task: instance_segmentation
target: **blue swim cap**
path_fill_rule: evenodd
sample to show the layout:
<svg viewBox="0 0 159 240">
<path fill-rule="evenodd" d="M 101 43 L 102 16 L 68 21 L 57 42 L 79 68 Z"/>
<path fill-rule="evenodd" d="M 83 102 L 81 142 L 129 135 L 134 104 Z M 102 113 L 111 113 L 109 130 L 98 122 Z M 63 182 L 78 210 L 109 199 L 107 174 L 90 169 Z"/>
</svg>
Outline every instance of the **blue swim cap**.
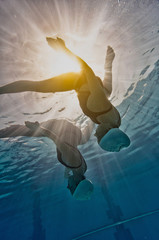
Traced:
<svg viewBox="0 0 159 240">
<path fill-rule="evenodd" d="M 122 148 L 127 147 L 130 145 L 130 140 L 128 136 L 122 131 L 118 128 L 114 128 L 110 130 L 109 130 L 102 138 L 99 143 L 99 146 L 104 150 L 112 152 L 119 152 Z"/>
<path fill-rule="evenodd" d="M 75 190 L 73 194 L 73 197 L 77 200 L 88 200 L 90 199 L 94 189 L 92 182 L 90 180 L 84 179 L 86 180 L 82 180 L 78 185 Z"/>
</svg>

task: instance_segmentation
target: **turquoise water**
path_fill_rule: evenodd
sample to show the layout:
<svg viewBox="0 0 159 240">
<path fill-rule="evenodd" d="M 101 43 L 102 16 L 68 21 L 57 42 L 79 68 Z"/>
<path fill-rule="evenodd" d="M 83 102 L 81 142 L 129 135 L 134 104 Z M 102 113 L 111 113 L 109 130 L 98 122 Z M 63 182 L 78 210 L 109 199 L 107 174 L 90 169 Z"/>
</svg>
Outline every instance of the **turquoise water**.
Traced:
<svg viewBox="0 0 159 240">
<path fill-rule="evenodd" d="M 119 153 L 110 158 L 109 154 L 102 153 L 98 148 L 97 153 L 91 148 L 93 141 L 81 150 L 88 164 L 88 171 L 86 175 L 92 180 L 95 188 L 93 196 L 91 200 L 83 202 L 79 202 L 73 199 L 66 187 L 67 183 L 63 178 L 63 166 L 57 163 L 55 152 L 50 146 L 52 142 L 46 139 L 37 140 L 33 138 L 29 139 L 23 137 L 12 141 L 6 140 L 1 142 L 1 202 L 0 213 L 1 219 L 0 230 L 2 239 L 72 239 L 101 228 L 110 225 L 110 228 L 95 232 L 82 239 L 102 239 L 106 237 L 110 239 L 144 239 L 145 235 L 149 239 L 158 239 L 158 218 L 159 212 L 151 213 L 157 210 L 159 197 L 157 189 L 158 183 L 158 149 L 147 150 L 148 146 L 144 143 L 145 147 L 137 150 L 135 154 L 130 155 L 128 152 L 134 148 L 138 148 L 137 145 L 132 143 L 131 149 Z M 116 226 L 114 224 L 122 222 Z"/>
<path fill-rule="evenodd" d="M 64 167 L 56 160 L 56 150 L 51 140 L 44 138 L 33 138 L 21 137 L 4 139 L 0 141 L 1 148 L 0 150 L 1 166 L 0 179 L 1 183 L 0 194 L 1 198 L 0 213 L 0 227 L 1 239 L 105 239 L 158 239 L 159 199 L 158 182 L 159 184 L 159 169 L 158 158 L 159 154 L 158 143 L 159 130 L 158 123 L 158 106 L 152 110 L 149 106 L 156 102 L 155 92 L 158 85 L 154 84 L 152 80 L 157 79 L 159 65 L 157 61 L 148 77 L 138 83 L 133 93 L 122 102 L 118 107 L 125 122 L 125 130 L 128 132 L 132 142 L 130 147 L 118 153 L 107 153 L 101 150 L 97 144 L 94 136 L 84 145 L 79 148 L 87 163 L 88 167 L 86 175 L 94 184 L 94 192 L 91 200 L 82 202 L 73 199 L 67 188 L 67 180 L 63 177 Z M 142 101 L 145 102 L 145 113 L 141 115 L 143 104 L 139 105 L 134 103 L 132 110 L 128 109 L 128 105 L 132 102 L 134 97 L 137 99 L 138 94 L 147 82 L 146 87 L 153 92 L 143 96 Z"/>
<path fill-rule="evenodd" d="M 100 149 L 93 134 L 88 142 L 78 147 L 89 166 L 85 176 L 91 180 L 94 186 L 94 192 L 90 201 L 78 201 L 73 198 L 67 188 L 67 181 L 64 177 L 64 167 L 57 161 L 56 149 L 51 140 L 47 138 L 36 138 L 20 137 L 0 139 L 0 239 L 5 240 L 67 240 L 76 239 L 101 240 L 105 239 L 112 240 L 159 240 L 159 234 L 159 149 L 159 99 L 158 95 L 159 89 L 159 48 L 158 1 L 140 1 L 140 4 L 136 1 L 110 1 L 107 6 L 102 0 L 97 4 L 94 0 L 90 6 L 90 1 L 62 1 L 46 1 L 44 5 L 41 1 L 15 1 L 0 1 L 1 19 L 2 24 L 1 29 L 2 58 L 0 62 L 1 70 L 1 84 L 18 79 L 30 79 L 44 76 L 46 72 L 41 68 L 38 76 L 36 70 L 42 62 L 41 57 L 35 57 L 40 49 L 42 40 L 46 35 L 64 32 L 67 39 L 72 38 L 76 46 L 82 42 L 84 35 L 87 43 L 88 38 L 94 36 L 95 40 L 89 39 L 90 45 L 94 47 L 94 53 L 98 59 L 106 45 L 105 38 L 111 40 L 116 52 L 116 62 L 114 66 L 114 93 L 111 99 L 117 107 L 122 117 L 121 129 L 127 133 L 132 141 L 130 147 L 118 153 L 108 153 Z M 67 110 L 67 98 L 62 95 L 51 96 L 27 94 L 0 96 L 0 125 L 1 129 L 16 123 L 22 123 L 26 120 L 35 120 L 42 121 L 58 117 L 75 116 Z M 79 16 L 72 21 L 59 21 L 62 12 L 64 19 L 75 16 L 67 13 L 78 13 L 80 8 L 83 17 Z M 93 17 L 85 29 L 85 22 L 88 15 Z M 101 19 L 97 14 L 96 8 L 103 10 Z M 110 12 L 106 9 L 111 9 L 114 21 L 110 21 Z M 102 74 L 103 65 L 100 70 L 97 63 L 96 71 Z M 62 112 L 58 111 L 64 105 L 66 109 Z M 77 31 L 79 39 L 73 38 Z M 68 97 L 72 98 L 74 93 L 70 93 Z M 48 21 L 44 20 L 48 12 Z M 81 113 L 75 110 L 76 116 Z M 56 26 L 52 23 L 56 18 Z M 90 50 L 89 45 L 87 45 L 88 53 Z M 101 32 L 97 30 L 102 26 Z M 38 41 L 39 46 L 34 45 Z M 108 27 L 105 21 L 109 22 Z M 100 65 L 102 60 L 98 60 Z"/>
</svg>

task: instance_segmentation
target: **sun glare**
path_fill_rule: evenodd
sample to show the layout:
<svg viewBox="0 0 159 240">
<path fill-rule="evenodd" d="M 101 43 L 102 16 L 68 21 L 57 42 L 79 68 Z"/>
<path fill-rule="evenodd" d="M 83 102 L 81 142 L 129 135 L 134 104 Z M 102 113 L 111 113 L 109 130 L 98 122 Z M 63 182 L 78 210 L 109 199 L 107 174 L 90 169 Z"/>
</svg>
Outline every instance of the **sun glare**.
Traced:
<svg viewBox="0 0 159 240">
<path fill-rule="evenodd" d="M 46 64 L 45 66 L 48 66 L 45 68 L 45 72 L 46 70 L 48 75 L 48 73 L 51 75 L 58 75 L 69 72 L 80 72 L 81 70 L 79 63 L 74 59 L 73 59 L 65 54 L 66 53 L 52 51 L 52 53 L 47 55 L 47 58 L 45 58 Z"/>
<path fill-rule="evenodd" d="M 59 68 L 57 69 L 60 73 L 73 72 L 80 72 L 81 68 L 80 70 L 80 66 L 77 61 L 71 58 L 65 54 L 64 53 L 60 53 L 59 56 Z"/>
</svg>

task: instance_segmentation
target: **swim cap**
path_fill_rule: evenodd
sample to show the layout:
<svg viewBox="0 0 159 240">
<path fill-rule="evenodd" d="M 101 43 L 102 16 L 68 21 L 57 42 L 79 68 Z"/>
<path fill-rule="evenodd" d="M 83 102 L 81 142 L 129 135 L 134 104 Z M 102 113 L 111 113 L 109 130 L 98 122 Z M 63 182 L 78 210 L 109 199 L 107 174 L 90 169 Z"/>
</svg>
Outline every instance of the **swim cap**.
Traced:
<svg viewBox="0 0 159 240">
<path fill-rule="evenodd" d="M 99 146 L 104 150 L 112 152 L 119 152 L 122 148 L 127 147 L 130 145 L 130 140 L 128 136 L 122 131 L 118 128 L 114 128 L 110 130 L 102 137 L 102 138 L 99 143 Z"/>
<path fill-rule="evenodd" d="M 78 185 L 75 190 L 73 194 L 73 197 L 77 200 L 88 200 L 90 199 L 93 192 L 94 187 L 93 186 L 92 182 L 90 180 L 84 179 L 86 180 L 82 180 Z"/>
</svg>

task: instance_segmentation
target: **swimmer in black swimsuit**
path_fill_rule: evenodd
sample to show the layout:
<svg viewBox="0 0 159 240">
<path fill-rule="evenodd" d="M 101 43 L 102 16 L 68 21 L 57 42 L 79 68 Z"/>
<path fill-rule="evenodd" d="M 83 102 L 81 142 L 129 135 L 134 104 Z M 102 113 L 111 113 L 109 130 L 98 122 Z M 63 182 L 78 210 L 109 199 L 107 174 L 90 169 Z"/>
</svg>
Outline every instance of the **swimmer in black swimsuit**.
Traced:
<svg viewBox="0 0 159 240">
<path fill-rule="evenodd" d="M 108 46 L 105 67 L 106 73 L 103 83 L 100 78 L 94 74 L 93 70 L 89 67 L 87 63 L 70 51 L 66 46 L 64 41 L 60 38 L 55 39 L 53 38 L 46 38 L 49 45 L 54 49 L 61 50 L 70 56 L 78 61 L 81 67 L 81 73 L 76 73 L 72 72 L 59 75 L 52 78 L 40 81 L 18 81 L 8 84 L 4 86 L 0 87 L 0 94 L 10 93 L 14 93 L 27 91 L 31 91 L 47 93 L 50 92 L 58 92 L 74 90 L 77 92 L 79 103 L 84 114 L 88 116 L 93 122 L 99 124 L 97 128 L 95 136 L 96 136 L 99 144 L 104 150 L 111 151 L 120 151 L 121 148 L 129 146 L 130 141 L 126 134 L 122 132 L 119 128 L 121 123 L 120 115 L 116 108 L 114 107 L 108 99 L 111 93 L 112 89 L 112 63 L 114 59 L 115 55 L 113 49 Z M 114 141 L 111 141 L 111 147 L 109 139 L 113 137 Z M 115 129 L 112 136 L 112 129 Z M 108 131 L 110 133 L 107 135 Z"/>
<path fill-rule="evenodd" d="M 13 137 L 19 136 L 36 137 L 47 137 L 51 139 L 56 144 L 57 150 L 57 157 L 60 163 L 65 166 L 65 177 L 68 178 L 68 188 L 73 196 L 77 199 L 81 200 L 85 200 L 90 198 L 93 191 L 93 186 L 91 182 L 85 178 L 85 174 L 87 167 L 86 163 L 83 157 L 77 147 L 78 145 L 83 144 L 87 142 L 91 134 L 93 128 L 93 124 L 90 120 L 86 122 L 86 121 L 82 118 L 82 123 L 84 120 L 86 124 L 85 124 L 83 129 L 78 128 L 74 123 L 68 120 L 64 119 L 53 119 L 39 124 L 38 122 L 25 122 L 25 125 L 13 125 L 4 129 L 0 129 L 0 138 Z"/>
</svg>

